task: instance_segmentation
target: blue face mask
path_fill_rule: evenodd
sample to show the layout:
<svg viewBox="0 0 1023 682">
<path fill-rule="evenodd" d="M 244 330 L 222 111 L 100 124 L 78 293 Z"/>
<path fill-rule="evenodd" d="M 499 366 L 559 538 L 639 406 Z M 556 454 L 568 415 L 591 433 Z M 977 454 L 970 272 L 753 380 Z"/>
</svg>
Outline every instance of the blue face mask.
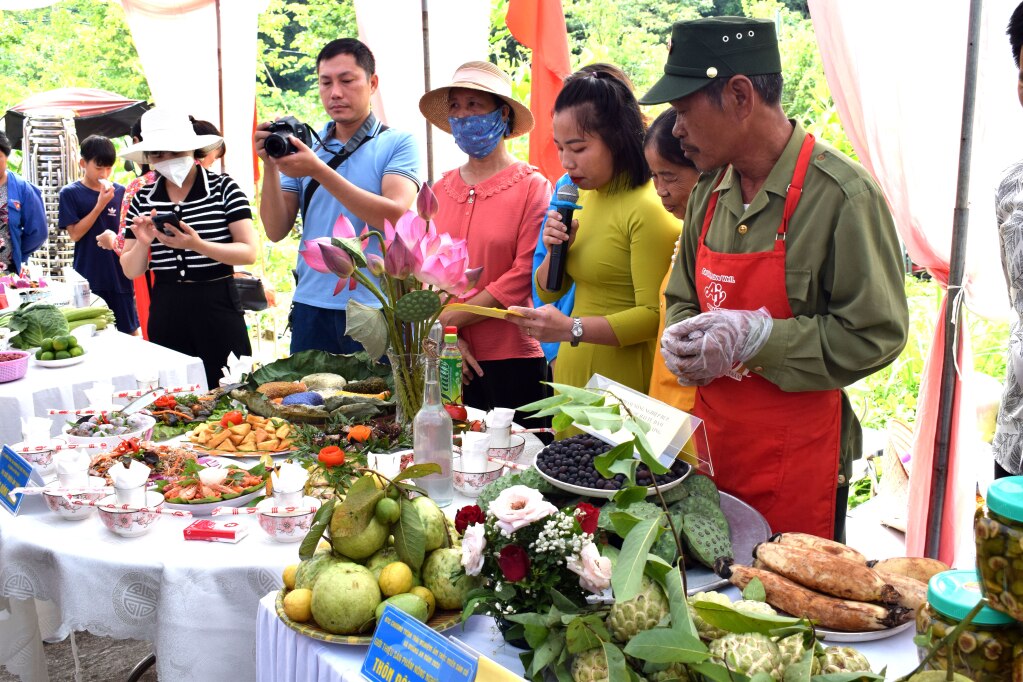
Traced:
<svg viewBox="0 0 1023 682">
<path fill-rule="evenodd" d="M 478 115 L 461 118 L 448 118 L 452 134 L 457 145 L 463 152 L 476 159 L 484 158 L 494 151 L 497 145 L 508 133 L 508 123 L 503 117 L 503 107 L 499 107 L 494 111 L 488 114 Z"/>
</svg>

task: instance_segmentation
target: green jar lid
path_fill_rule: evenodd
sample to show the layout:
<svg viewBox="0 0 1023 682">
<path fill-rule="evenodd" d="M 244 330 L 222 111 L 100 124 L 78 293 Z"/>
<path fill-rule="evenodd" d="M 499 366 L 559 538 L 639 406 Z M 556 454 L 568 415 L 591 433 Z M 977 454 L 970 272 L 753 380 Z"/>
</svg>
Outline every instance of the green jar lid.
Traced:
<svg viewBox="0 0 1023 682">
<path fill-rule="evenodd" d="M 957 569 L 943 572 L 935 575 L 930 579 L 928 586 L 928 602 L 932 608 L 948 618 L 959 621 L 966 617 L 970 611 L 982 597 L 981 586 L 976 570 L 961 570 Z M 980 625 L 1002 625 L 1014 623 L 1014 619 L 1006 614 L 984 606 L 971 622 Z"/>
<path fill-rule="evenodd" d="M 989 486 L 987 496 L 987 506 L 993 512 L 1004 518 L 1023 522 L 1023 476 L 1011 476 L 994 480 Z"/>
</svg>

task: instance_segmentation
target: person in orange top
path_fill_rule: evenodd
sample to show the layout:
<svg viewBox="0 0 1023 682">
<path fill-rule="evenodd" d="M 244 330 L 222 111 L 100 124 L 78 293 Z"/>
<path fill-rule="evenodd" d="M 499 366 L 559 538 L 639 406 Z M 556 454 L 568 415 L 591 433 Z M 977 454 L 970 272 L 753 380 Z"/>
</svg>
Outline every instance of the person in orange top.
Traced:
<svg viewBox="0 0 1023 682">
<path fill-rule="evenodd" d="M 655 188 L 665 209 L 680 220 L 684 218 L 689 196 L 699 177 L 699 172 L 694 165 L 683 153 L 678 140 L 672 133 L 677 113 L 672 109 L 667 109 L 656 118 L 647 130 L 644 146 L 644 153 L 648 163 Z M 667 367 L 661 353 L 656 353 L 654 359 L 648 394 L 652 397 L 687 412 L 691 411 L 695 401 L 696 388 L 692 386 L 681 386 L 677 378 Z M 670 266 L 659 289 L 659 323 L 657 339 L 663 335 L 665 323 L 665 307 L 664 291 L 672 270 Z M 673 266 L 677 256 L 678 246 L 678 241 L 671 261 Z"/>
<path fill-rule="evenodd" d="M 469 156 L 465 164 L 446 173 L 433 187 L 440 207 L 434 219 L 438 230 L 467 241 L 470 266 L 484 268 L 475 293 L 463 302 L 488 307 L 531 306 L 532 259 L 540 224 L 551 197 L 551 185 L 537 169 L 514 158 L 507 149 L 505 139 L 529 133 L 535 123 L 529 109 L 511 97 L 511 78 L 492 63 L 473 61 L 458 67 L 450 84 L 427 92 L 420 100 L 420 110 L 432 124 L 453 135 L 460 149 Z M 457 326 L 463 360 L 464 404 L 487 411 L 496 407 L 517 407 L 543 398 L 546 363 L 540 344 L 520 328 L 504 320 L 460 312 L 446 312 L 441 315 L 442 324 Z"/>
</svg>

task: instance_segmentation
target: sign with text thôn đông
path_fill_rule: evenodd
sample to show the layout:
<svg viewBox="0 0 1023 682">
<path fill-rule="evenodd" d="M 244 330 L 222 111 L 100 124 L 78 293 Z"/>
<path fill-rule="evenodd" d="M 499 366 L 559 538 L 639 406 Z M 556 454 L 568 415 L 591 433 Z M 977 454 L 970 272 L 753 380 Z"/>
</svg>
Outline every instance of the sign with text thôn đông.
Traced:
<svg viewBox="0 0 1023 682">
<path fill-rule="evenodd" d="M 473 682 L 476 672 L 476 661 L 446 638 L 412 616 L 388 604 L 379 621 L 361 670 L 362 676 L 374 682 Z"/>
</svg>

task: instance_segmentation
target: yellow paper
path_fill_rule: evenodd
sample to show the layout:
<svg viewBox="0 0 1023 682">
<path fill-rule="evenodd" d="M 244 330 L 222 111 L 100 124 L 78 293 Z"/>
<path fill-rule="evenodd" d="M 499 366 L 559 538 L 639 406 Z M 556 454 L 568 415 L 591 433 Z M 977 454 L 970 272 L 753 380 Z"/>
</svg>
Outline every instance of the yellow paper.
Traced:
<svg viewBox="0 0 1023 682">
<path fill-rule="evenodd" d="M 521 313 L 503 309 L 486 307 L 460 303 L 455 303 L 444 306 L 445 310 L 457 311 L 501 319 L 505 319 L 510 316 L 522 317 Z"/>
<path fill-rule="evenodd" d="M 478 659 L 477 673 L 475 678 L 475 682 L 500 682 L 511 681 L 522 682 L 523 678 L 504 668 L 485 656 L 480 655 Z"/>
</svg>

